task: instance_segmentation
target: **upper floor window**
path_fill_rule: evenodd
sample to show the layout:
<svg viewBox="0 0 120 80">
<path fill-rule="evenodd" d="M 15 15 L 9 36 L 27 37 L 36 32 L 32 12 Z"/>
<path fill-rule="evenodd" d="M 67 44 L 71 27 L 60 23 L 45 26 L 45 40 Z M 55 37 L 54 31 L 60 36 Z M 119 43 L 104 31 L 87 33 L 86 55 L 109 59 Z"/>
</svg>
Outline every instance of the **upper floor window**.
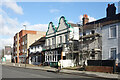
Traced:
<svg viewBox="0 0 120 80">
<path fill-rule="evenodd" d="M 52 43 L 54 46 L 55 42 L 55 38 L 52 38 Z"/>
<path fill-rule="evenodd" d="M 62 43 L 62 36 L 60 36 L 60 43 Z"/>
<path fill-rule="evenodd" d="M 109 36 L 110 34 L 110 38 L 116 38 L 116 25 L 112 26 L 110 26 L 110 33 Z"/>
<path fill-rule="evenodd" d="M 68 37 L 66 33 L 65 38 L 65 42 L 67 42 Z"/>
<path fill-rule="evenodd" d="M 22 45 L 24 45 L 24 41 L 23 40 Z"/>
<path fill-rule="evenodd" d="M 48 47 L 50 44 L 50 39 L 48 39 Z"/>
<path fill-rule="evenodd" d="M 16 40 L 17 42 L 17 37 Z"/>
<path fill-rule="evenodd" d="M 25 44 L 27 44 L 27 40 L 25 40 Z"/>
</svg>

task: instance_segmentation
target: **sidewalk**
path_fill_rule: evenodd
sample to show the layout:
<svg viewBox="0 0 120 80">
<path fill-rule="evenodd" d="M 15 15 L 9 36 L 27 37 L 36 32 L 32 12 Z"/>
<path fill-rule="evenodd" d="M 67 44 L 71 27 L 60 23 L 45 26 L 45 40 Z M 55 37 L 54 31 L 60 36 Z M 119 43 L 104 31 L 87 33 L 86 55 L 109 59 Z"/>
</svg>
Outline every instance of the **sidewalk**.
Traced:
<svg viewBox="0 0 120 80">
<path fill-rule="evenodd" d="M 70 70 L 66 69 L 62 69 L 61 71 L 60 69 L 60 73 L 71 74 L 83 76 L 92 77 L 101 78 L 112 79 L 116 79 L 114 80 L 118 79 L 116 80 L 120 79 L 120 75 L 119 77 L 118 74 L 102 73 L 98 72 L 92 72 L 84 71 Z M 32 69 L 36 69 L 41 70 L 52 72 L 56 72 L 57 69 L 56 68 L 52 68 L 48 66 L 38 66 L 27 64 L 26 63 L 26 68 Z M 2 63 L 2 65 L 6 65 L 10 66 L 19 67 L 25 68 L 25 64 L 21 64 L 15 63 L 17 64 L 13 63 Z"/>
</svg>

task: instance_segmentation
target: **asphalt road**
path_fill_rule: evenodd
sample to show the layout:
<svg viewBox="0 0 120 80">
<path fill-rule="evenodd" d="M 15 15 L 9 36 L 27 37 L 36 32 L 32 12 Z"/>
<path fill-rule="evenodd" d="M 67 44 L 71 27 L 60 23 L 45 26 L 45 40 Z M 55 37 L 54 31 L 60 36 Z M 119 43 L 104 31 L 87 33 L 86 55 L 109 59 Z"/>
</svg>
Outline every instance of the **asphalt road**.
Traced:
<svg viewBox="0 0 120 80">
<path fill-rule="evenodd" d="M 81 80 L 105 80 L 107 79 L 102 79 L 90 77 L 83 76 L 77 75 L 68 74 L 60 73 L 56 73 L 44 71 L 38 70 L 29 69 L 14 67 L 6 66 L 2 66 L 2 78 L 58 78 L 56 79 L 61 78 L 63 79 L 61 80 L 67 80 L 68 77 L 70 79 L 68 80 L 73 79 L 74 80 L 75 78 Z"/>
</svg>

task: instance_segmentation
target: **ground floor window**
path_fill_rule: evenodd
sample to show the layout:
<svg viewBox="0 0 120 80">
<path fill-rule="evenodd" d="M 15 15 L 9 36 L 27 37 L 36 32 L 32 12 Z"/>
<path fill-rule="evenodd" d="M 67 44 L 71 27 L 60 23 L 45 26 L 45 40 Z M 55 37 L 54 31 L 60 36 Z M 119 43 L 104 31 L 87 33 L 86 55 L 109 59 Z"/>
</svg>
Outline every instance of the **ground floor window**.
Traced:
<svg viewBox="0 0 120 80">
<path fill-rule="evenodd" d="M 111 48 L 111 51 L 110 56 L 111 54 L 110 59 L 116 60 L 116 48 Z"/>
<path fill-rule="evenodd" d="M 45 52 L 45 62 L 57 62 L 61 59 L 61 55 L 58 51 L 54 50 L 55 51 L 49 51 Z"/>
</svg>

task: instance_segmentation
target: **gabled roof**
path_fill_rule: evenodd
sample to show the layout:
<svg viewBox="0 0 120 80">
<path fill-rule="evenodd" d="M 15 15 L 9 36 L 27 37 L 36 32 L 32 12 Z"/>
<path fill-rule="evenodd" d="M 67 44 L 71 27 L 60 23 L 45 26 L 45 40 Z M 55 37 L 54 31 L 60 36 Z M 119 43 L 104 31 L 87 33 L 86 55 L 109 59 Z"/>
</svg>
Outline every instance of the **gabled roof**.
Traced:
<svg viewBox="0 0 120 80">
<path fill-rule="evenodd" d="M 68 25 L 67 21 L 64 16 L 61 16 L 59 20 L 58 27 L 57 28 L 57 32 L 60 24 L 61 19 L 64 18 L 64 21 L 66 25 L 70 28 L 74 28 L 69 24 Z"/>
<path fill-rule="evenodd" d="M 52 24 L 53 31 L 56 32 L 57 31 L 54 25 L 53 26 L 53 22 L 50 22 L 48 26 L 48 31 L 47 29 L 46 36 L 48 32 L 50 27 L 50 24 Z"/>
<path fill-rule="evenodd" d="M 31 43 L 30 47 L 39 45 L 44 44 L 45 44 L 45 37 L 42 37 L 36 41 L 32 44 Z"/>
<path fill-rule="evenodd" d="M 48 34 L 50 24 L 52 24 L 52 29 L 53 27 L 54 32 L 57 32 L 60 25 L 60 22 L 63 17 L 64 19 L 64 21 L 66 25 L 70 28 L 76 27 L 80 27 L 76 24 L 67 22 L 67 21 L 64 16 L 61 16 L 59 20 L 58 27 L 55 27 L 51 21 L 49 24 L 48 29 L 46 33 L 47 36 L 47 32 Z"/>
</svg>

